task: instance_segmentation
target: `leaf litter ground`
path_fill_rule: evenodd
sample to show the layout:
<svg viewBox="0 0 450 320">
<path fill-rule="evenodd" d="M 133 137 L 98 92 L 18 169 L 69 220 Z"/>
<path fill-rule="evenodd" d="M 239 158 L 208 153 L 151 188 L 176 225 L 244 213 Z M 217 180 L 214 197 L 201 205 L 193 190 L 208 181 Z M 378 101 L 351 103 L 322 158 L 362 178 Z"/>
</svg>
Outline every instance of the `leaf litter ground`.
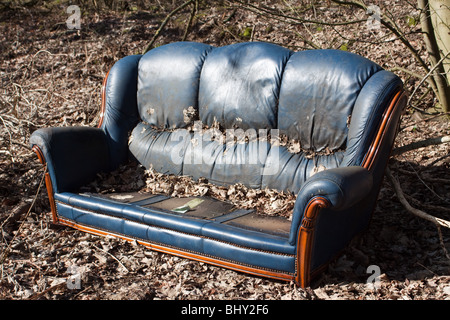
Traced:
<svg viewBox="0 0 450 320">
<path fill-rule="evenodd" d="M 89 12 L 84 19 L 81 30 L 68 30 L 65 25 L 65 7 L 34 10 L 24 9 L 2 11 L 0 28 L 1 64 L 0 127 L 2 138 L 0 142 L 1 250 L 0 299 L 220 299 L 312 300 L 317 299 L 450 299 L 450 263 L 442 244 L 450 251 L 450 231 L 442 228 L 441 238 L 435 226 L 410 214 L 402 207 L 389 183 L 384 181 L 370 228 L 352 243 L 349 247 L 310 288 L 302 289 L 292 284 L 252 276 L 148 250 L 138 245 L 111 238 L 102 238 L 52 224 L 45 187 L 40 185 L 43 169 L 28 146 L 29 135 L 38 127 L 79 125 L 94 126 L 98 123 L 101 84 L 104 76 L 115 61 L 126 55 L 140 53 L 152 37 L 167 12 L 161 8 L 136 12 Z M 386 68 L 402 67 L 419 70 L 415 63 L 397 40 L 374 44 L 362 41 L 372 39 L 360 26 L 333 27 L 343 37 L 338 37 L 326 27 L 302 26 L 268 18 L 239 8 L 206 7 L 196 20 L 188 36 L 189 40 L 221 45 L 247 40 L 240 32 L 253 25 L 253 40 L 271 41 L 298 50 L 309 49 L 305 37 L 320 46 L 340 48 L 342 42 L 358 33 L 360 41 L 346 43 L 345 49 L 364 55 Z M 411 151 L 392 158 L 389 164 L 412 205 L 444 219 L 450 220 L 449 145 L 443 144 Z M 410 110 L 404 115 L 396 146 L 400 146 L 429 137 L 450 134 L 448 121 Z M 101 187 L 124 191 L 146 187 L 167 189 L 156 185 L 153 178 L 148 185 L 143 168 L 121 167 L 115 176 L 106 177 Z M 168 24 L 158 40 L 159 44 L 180 40 L 185 25 L 175 20 Z M 233 193 L 248 203 L 252 199 L 263 207 L 268 205 L 266 193 L 235 186 Z M 315 18 L 340 19 L 342 13 L 354 18 L 359 13 L 349 9 L 316 7 Z M 379 287 L 375 289 L 366 283 L 370 275 L 367 271 L 370 265 L 377 265 L 381 273 Z M 390 7 L 393 13 L 401 17 L 415 12 L 398 0 Z M 206 182 L 194 185 L 184 182 L 199 193 L 212 191 Z M 425 94 L 419 106 L 427 110 L 433 105 L 433 99 Z M 412 88 L 419 81 L 400 72 L 408 89 Z M 414 45 L 420 46 L 421 39 L 413 34 L 409 36 Z M 217 189 L 219 195 L 228 196 L 229 190 Z"/>
</svg>

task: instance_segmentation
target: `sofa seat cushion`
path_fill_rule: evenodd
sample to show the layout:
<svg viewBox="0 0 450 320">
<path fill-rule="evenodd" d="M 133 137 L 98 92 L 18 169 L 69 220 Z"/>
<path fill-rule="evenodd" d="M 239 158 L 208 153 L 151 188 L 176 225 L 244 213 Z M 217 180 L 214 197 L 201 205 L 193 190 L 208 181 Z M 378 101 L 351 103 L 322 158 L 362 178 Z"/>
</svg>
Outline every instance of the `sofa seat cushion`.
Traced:
<svg viewBox="0 0 450 320">
<path fill-rule="evenodd" d="M 56 193 L 55 198 L 59 216 L 74 223 L 100 229 L 106 232 L 134 237 L 138 240 L 147 241 L 161 245 L 219 257 L 224 257 L 252 265 L 267 267 L 273 264 L 264 259 L 275 255 L 279 261 L 279 269 L 284 271 L 293 272 L 294 266 L 295 246 L 290 245 L 288 241 L 289 235 L 290 221 L 280 217 L 270 217 L 260 216 L 262 221 L 258 223 L 247 223 L 241 219 L 249 214 L 251 219 L 257 219 L 257 215 L 250 210 L 232 208 L 227 204 L 220 210 L 222 203 L 217 200 L 212 200 L 217 208 L 216 213 L 205 212 L 205 216 L 176 212 L 158 204 L 164 201 L 175 200 L 174 204 L 178 205 L 181 199 L 158 195 L 147 195 L 136 198 L 136 193 L 112 194 L 108 195 L 65 193 Z M 263 222 L 270 218 L 276 223 L 268 225 Z M 134 201 L 126 200 L 134 197 Z M 259 262 L 253 263 L 252 258 Z"/>
</svg>

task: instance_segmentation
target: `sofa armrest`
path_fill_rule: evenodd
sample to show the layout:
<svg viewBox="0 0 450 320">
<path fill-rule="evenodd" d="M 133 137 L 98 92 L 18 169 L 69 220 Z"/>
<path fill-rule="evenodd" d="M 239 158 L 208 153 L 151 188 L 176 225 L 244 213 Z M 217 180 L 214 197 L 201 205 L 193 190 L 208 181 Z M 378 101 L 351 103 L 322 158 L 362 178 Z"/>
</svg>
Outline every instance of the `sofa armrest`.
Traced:
<svg viewBox="0 0 450 320">
<path fill-rule="evenodd" d="M 42 157 L 41 162 L 46 163 L 51 180 L 54 193 L 74 190 L 89 182 L 101 171 L 109 170 L 109 152 L 105 134 L 101 129 L 88 127 L 57 127 L 49 128 L 39 129 L 32 134 L 30 138 L 30 144 L 33 149 L 38 148 Z"/>
<path fill-rule="evenodd" d="M 325 201 L 324 205 L 333 210 L 345 210 L 368 196 L 372 190 L 373 184 L 373 180 L 371 172 L 363 167 L 355 166 L 343 167 L 332 169 L 322 171 L 314 175 L 307 180 L 299 191 L 295 205 L 294 210 L 290 235 L 290 241 L 293 245 L 297 239 L 297 233 L 304 217 L 309 203 L 315 198 L 319 197 Z"/>
<path fill-rule="evenodd" d="M 132 55 L 123 58 L 116 62 L 110 70 L 104 82 L 102 93 L 102 109 L 99 127 L 104 131 L 107 138 L 111 164 L 113 168 L 116 168 L 127 159 L 128 153 L 128 141 L 129 133 L 136 125 L 140 120 L 137 104 L 138 76 L 139 62 L 142 55 Z"/>
<path fill-rule="evenodd" d="M 345 154 L 341 163 L 342 167 L 347 166 L 362 165 L 362 164 L 372 142 L 375 138 L 380 126 L 387 111 L 393 112 L 389 110 L 389 106 L 392 101 L 397 101 L 395 98 L 399 92 L 403 92 L 403 85 L 401 80 L 394 74 L 386 70 L 382 70 L 373 75 L 365 84 L 361 90 L 356 101 L 351 117 Z"/>
</svg>

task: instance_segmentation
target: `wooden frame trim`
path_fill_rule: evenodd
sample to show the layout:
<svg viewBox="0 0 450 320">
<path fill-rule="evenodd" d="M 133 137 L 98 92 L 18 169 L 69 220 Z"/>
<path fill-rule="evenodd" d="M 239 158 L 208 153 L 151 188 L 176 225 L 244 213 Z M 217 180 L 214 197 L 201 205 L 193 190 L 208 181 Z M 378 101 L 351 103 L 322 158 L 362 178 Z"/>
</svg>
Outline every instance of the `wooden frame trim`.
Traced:
<svg viewBox="0 0 450 320">
<path fill-rule="evenodd" d="M 153 243 L 143 240 L 130 237 L 124 235 L 95 228 L 75 223 L 74 222 L 63 218 L 59 218 L 59 223 L 76 229 L 81 231 L 100 236 L 112 236 L 130 242 L 135 242 L 152 250 L 177 256 L 197 261 L 206 263 L 220 267 L 222 267 L 236 271 L 272 279 L 286 281 L 290 281 L 294 280 L 294 275 L 292 274 L 267 270 L 262 269 L 224 260 L 222 260 L 212 257 L 171 247 Z"/>
<path fill-rule="evenodd" d="M 109 74 L 110 71 L 108 71 L 108 72 L 106 75 L 103 80 L 101 92 L 101 100 L 100 117 L 99 122 L 97 127 L 99 128 L 102 126 L 106 109 L 106 89 L 107 81 Z"/>
<path fill-rule="evenodd" d="M 55 200 L 56 204 L 59 204 L 67 206 L 73 209 L 79 210 L 90 213 L 112 218 L 118 218 L 124 221 L 134 223 L 148 227 L 155 227 L 162 230 L 166 230 L 170 232 L 174 232 L 178 234 L 182 234 L 207 240 L 211 240 L 220 243 L 233 246 L 237 248 L 258 252 L 287 257 L 295 258 L 297 254 L 281 253 L 274 250 L 269 250 L 259 249 L 253 248 L 244 244 L 236 244 L 235 242 L 217 239 L 209 236 L 205 236 L 200 234 L 177 230 L 166 226 L 160 226 L 149 224 L 142 222 L 122 217 L 118 217 L 107 213 L 88 209 L 81 206 L 72 205 L 59 200 Z M 104 229 L 100 227 L 96 227 L 95 229 L 103 230 L 107 233 L 115 233 L 122 234 L 119 232 L 112 232 Z M 68 221 L 72 221 L 72 223 L 79 224 L 72 219 L 68 218 L 62 218 Z M 81 223 L 80 225 L 85 225 Z"/>
<path fill-rule="evenodd" d="M 45 166 L 45 182 L 49 200 L 50 204 L 51 211 L 53 223 L 58 223 L 58 219 L 56 207 L 56 203 L 54 197 L 54 191 L 50 175 L 47 170 L 47 164 L 45 158 L 41 149 L 36 145 L 32 146 L 32 150 L 36 153 L 39 160 L 42 165 Z"/>
<path fill-rule="evenodd" d="M 391 102 L 388 108 L 385 112 L 382 117 L 382 121 L 377 133 L 363 161 L 362 166 L 363 167 L 369 170 L 371 169 L 374 162 L 377 156 L 380 147 L 383 140 L 384 140 L 386 129 L 391 121 L 392 115 L 398 104 L 402 99 L 406 97 L 404 90 L 400 90 L 400 91 L 396 93 Z"/>
<path fill-rule="evenodd" d="M 325 198 L 321 196 L 317 196 L 310 200 L 306 207 L 304 216 L 302 220 L 298 235 L 297 244 L 297 274 L 295 280 L 300 287 L 304 288 L 310 285 L 311 277 L 311 264 L 312 250 L 316 218 L 321 210 L 331 206 L 330 202 Z"/>
</svg>

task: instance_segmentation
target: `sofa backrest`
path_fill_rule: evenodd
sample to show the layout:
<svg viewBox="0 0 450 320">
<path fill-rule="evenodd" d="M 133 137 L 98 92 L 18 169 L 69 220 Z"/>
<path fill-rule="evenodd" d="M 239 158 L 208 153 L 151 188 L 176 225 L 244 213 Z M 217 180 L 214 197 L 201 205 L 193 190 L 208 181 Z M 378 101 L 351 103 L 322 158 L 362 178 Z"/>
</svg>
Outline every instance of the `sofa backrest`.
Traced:
<svg viewBox="0 0 450 320">
<path fill-rule="evenodd" d="M 338 50 L 311 50 L 295 52 L 277 45 L 259 42 L 241 43 L 218 47 L 192 42 L 176 42 L 152 49 L 143 56 L 128 59 L 137 63 L 136 101 L 138 117 L 140 122 L 133 132 L 133 140 L 130 144 L 131 153 L 146 167 L 152 166 L 163 173 L 190 175 L 195 178 L 204 177 L 214 182 L 227 184 L 241 182 L 252 187 L 267 187 L 297 192 L 305 180 L 314 173 L 318 167 L 333 168 L 342 165 L 360 165 L 389 100 L 402 84 L 398 77 L 365 58 L 355 54 Z M 285 147 L 279 147 L 271 143 L 264 145 L 251 143 L 238 144 L 230 150 L 216 141 L 209 142 L 207 151 L 195 149 L 189 143 L 179 144 L 172 133 L 177 129 L 192 128 L 193 122 L 200 122 L 203 126 L 219 128 L 223 131 L 230 129 L 277 131 L 278 139 L 297 142 L 297 153 L 293 153 Z M 209 157 L 203 166 L 190 161 L 198 152 Z M 168 155 L 175 150 L 181 158 L 178 162 Z M 256 152 L 259 158 L 256 164 L 248 161 Z M 227 153 L 228 161 L 220 161 L 220 152 L 223 157 Z M 277 164 L 276 171 L 269 170 L 275 160 Z M 123 111 L 114 111 L 109 114 L 118 115 Z M 187 141 L 194 141 L 192 134 Z"/>
<path fill-rule="evenodd" d="M 141 118 L 150 124 L 162 128 L 182 128 L 187 126 L 185 119 L 186 110 L 190 107 L 195 109 L 196 117 L 206 125 L 211 127 L 215 121 L 224 129 L 240 128 L 245 129 L 278 129 L 290 139 L 298 140 L 304 150 L 319 151 L 326 149 L 335 150 L 345 148 L 349 119 L 358 94 L 365 83 L 372 75 L 382 69 L 378 65 L 360 56 L 339 50 L 313 50 L 294 52 L 274 44 L 255 42 L 241 43 L 215 48 L 205 44 L 178 42 L 155 48 L 142 57 L 139 64 L 138 93 L 138 107 Z"/>
</svg>

